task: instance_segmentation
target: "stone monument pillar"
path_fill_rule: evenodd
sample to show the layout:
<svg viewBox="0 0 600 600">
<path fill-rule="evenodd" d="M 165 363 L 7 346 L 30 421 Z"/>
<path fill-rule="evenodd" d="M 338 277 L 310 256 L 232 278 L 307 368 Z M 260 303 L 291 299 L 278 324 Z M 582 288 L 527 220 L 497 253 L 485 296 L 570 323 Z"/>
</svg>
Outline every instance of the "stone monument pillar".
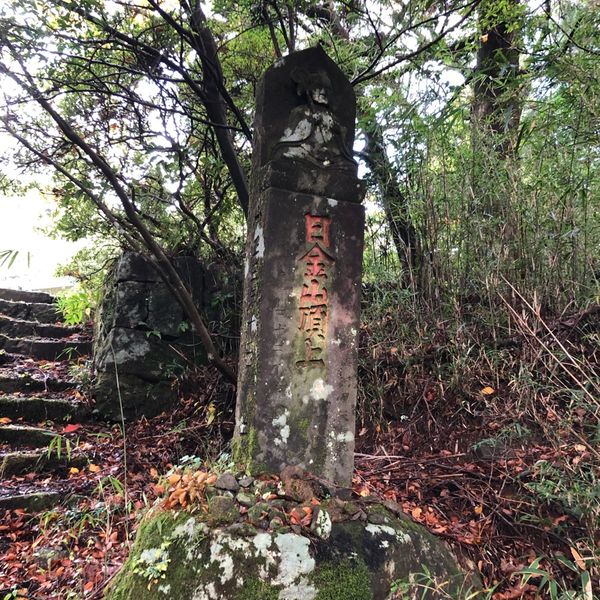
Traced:
<svg viewBox="0 0 600 600">
<path fill-rule="evenodd" d="M 353 465 L 357 379 L 357 356 L 364 221 L 363 192 L 352 155 L 356 99 L 349 81 L 319 46 L 289 55 L 266 70 L 257 93 L 253 171 L 246 253 L 245 290 L 238 387 L 234 457 L 254 473 L 265 472 L 279 473 L 286 466 L 298 466 L 331 484 L 336 489 L 350 487 Z"/>
</svg>

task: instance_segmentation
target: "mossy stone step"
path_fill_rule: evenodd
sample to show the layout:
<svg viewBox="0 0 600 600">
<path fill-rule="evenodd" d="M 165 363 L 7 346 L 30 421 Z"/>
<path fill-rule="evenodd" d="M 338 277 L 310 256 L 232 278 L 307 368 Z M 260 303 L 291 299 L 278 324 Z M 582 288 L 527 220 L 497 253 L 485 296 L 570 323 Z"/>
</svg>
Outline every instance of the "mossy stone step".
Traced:
<svg viewBox="0 0 600 600">
<path fill-rule="evenodd" d="M 15 356 L 10 354 L 3 350 L 0 350 L 0 365 L 4 365 L 12 363 L 16 360 Z"/>
<path fill-rule="evenodd" d="M 53 392 L 61 392 L 75 387 L 75 383 L 65 380 L 50 378 L 46 379 L 36 378 L 27 373 L 21 374 L 15 374 L 5 370 L 5 372 L 0 374 L 0 394 L 11 394 L 20 392 L 24 393 L 33 392 L 42 392 L 46 391 Z"/>
<path fill-rule="evenodd" d="M 25 302 L 28 303 L 40 303 L 51 304 L 55 302 L 55 298 L 51 295 L 47 293 L 21 290 L 17 290 L 5 288 L 0 288 L 0 299 L 4 300 Z"/>
<path fill-rule="evenodd" d="M 0 492 L 0 510 L 8 510 L 23 509 L 32 512 L 40 512 L 51 508 L 60 504 L 64 495 L 56 491 L 34 491 L 19 493 L 18 491 L 15 493 L 7 493 L 6 495 Z"/>
<path fill-rule="evenodd" d="M 35 337 L 42 338 L 62 338 L 81 333 L 81 328 L 61 325 L 42 323 L 35 321 L 29 321 L 0 315 L 0 333 L 15 338 Z"/>
<path fill-rule="evenodd" d="M 44 323 L 56 323 L 62 319 L 62 315 L 55 305 L 44 303 L 32 303 L 0 299 L 0 314 L 19 319 L 36 321 Z"/>
<path fill-rule="evenodd" d="M 80 418 L 88 412 L 85 407 L 65 399 L 32 397 L 0 396 L 0 417 L 7 417 L 13 419 L 21 418 L 26 421 L 35 422 L 46 420 L 51 420 L 60 421 L 76 417 Z"/>
<path fill-rule="evenodd" d="M 57 433 L 51 430 L 24 425 L 5 425 L 0 427 L 0 443 L 4 443 L 16 446 L 26 446 L 39 448 L 48 446 Z"/>
<path fill-rule="evenodd" d="M 76 342 L 61 340 L 53 340 L 33 338 L 12 338 L 6 335 L 0 334 L 0 347 L 9 353 L 20 354 L 38 359 L 49 360 L 54 360 L 69 359 L 74 357 L 87 355 L 91 353 L 91 342 Z"/>
<path fill-rule="evenodd" d="M 55 452 L 49 452 L 46 450 L 17 451 L 4 453 L 0 453 L 0 479 L 25 473 L 45 470 L 60 467 L 83 467 L 87 464 L 88 460 L 86 456 L 79 454 L 69 456 L 65 454 L 65 448 L 59 458 Z"/>
</svg>

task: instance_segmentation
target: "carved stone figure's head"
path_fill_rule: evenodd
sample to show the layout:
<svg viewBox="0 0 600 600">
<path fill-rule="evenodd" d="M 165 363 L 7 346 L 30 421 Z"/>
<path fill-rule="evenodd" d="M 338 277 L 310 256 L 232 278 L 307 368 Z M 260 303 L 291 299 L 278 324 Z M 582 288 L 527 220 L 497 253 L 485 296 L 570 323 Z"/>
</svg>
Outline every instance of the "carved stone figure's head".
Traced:
<svg viewBox="0 0 600 600">
<path fill-rule="evenodd" d="M 297 67 L 292 70 L 291 76 L 292 80 L 297 84 L 297 94 L 300 96 L 306 96 L 308 100 L 326 107 L 329 103 L 329 98 L 332 86 L 328 75 L 323 71 L 311 72 L 302 67 Z"/>
</svg>

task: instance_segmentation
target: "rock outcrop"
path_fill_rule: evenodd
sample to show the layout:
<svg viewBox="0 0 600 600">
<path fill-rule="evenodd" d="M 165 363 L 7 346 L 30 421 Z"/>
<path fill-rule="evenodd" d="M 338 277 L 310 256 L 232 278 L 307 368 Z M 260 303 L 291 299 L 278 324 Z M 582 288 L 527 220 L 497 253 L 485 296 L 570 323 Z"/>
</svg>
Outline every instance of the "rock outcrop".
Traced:
<svg viewBox="0 0 600 600">
<path fill-rule="evenodd" d="M 373 502 L 326 499 L 305 503 L 294 500 L 280 484 L 276 487 L 272 481 L 259 481 L 242 488 L 243 476 L 238 476 L 237 492 L 218 488 L 219 480 L 204 491 L 207 501 L 198 503 L 195 510 L 175 510 L 157 506 L 150 510 L 142 522 L 130 557 L 107 591 L 106 600 L 295 600 L 390 600 L 394 598 L 444 598 L 471 587 L 474 582 L 462 572 L 446 545 L 391 505 L 392 510 Z"/>
<path fill-rule="evenodd" d="M 126 251 L 116 262 L 105 283 L 104 294 L 96 319 L 94 358 L 96 380 L 94 393 L 97 409 L 102 417 L 120 420 L 122 407 L 124 417 L 153 416 L 172 407 L 177 397 L 175 378 L 190 364 L 202 364 L 205 360 L 205 352 L 192 332 L 185 314 L 157 273 L 143 255 Z M 227 284 L 198 261 L 188 257 L 174 258 L 174 264 L 180 275 L 189 286 L 196 304 L 213 330 L 218 326 L 233 332 L 236 327 L 234 309 L 229 312 L 229 322 L 220 310 L 235 303 L 235 285 L 228 286 L 229 292 L 222 292 Z"/>
</svg>

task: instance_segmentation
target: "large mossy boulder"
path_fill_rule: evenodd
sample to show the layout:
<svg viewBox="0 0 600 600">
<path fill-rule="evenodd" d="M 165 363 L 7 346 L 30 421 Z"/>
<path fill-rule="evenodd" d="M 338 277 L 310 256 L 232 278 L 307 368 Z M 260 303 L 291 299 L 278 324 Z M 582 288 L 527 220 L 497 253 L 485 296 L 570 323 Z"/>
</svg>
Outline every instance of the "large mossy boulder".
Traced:
<svg viewBox="0 0 600 600">
<path fill-rule="evenodd" d="M 177 398 L 175 379 L 187 365 L 205 363 L 205 351 L 191 329 L 186 315 L 158 274 L 144 255 L 127 251 L 115 262 L 105 281 L 102 299 L 96 319 L 94 341 L 94 364 L 96 375 L 94 390 L 97 410 L 102 417 L 119 420 L 123 414 L 124 418 L 150 417 L 172 407 Z M 173 265 L 191 291 L 195 303 L 213 334 L 224 334 L 224 339 L 232 339 L 238 327 L 239 282 L 235 276 L 229 276 L 222 270 L 191 257 L 178 257 L 173 259 Z M 223 348 L 230 352 L 236 348 Z"/>
<path fill-rule="evenodd" d="M 151 509 L 140 525 L 131 555 L 107 591 L 106 600 L 368 600 L 389 600 L 401 598 L 440 598 L 455 597 L 472 587 L 473 579 L 464 574 L 446 545 L 417 524 L 404 517 L 394 514 L 381 505 L 329 500 L 310 506 L 279 499 L 265 501 L 260 491 L 249 490 L 238 492 L 220 492 L 195 512 L 171 510 L 159 507 Z M 285 516 L 296 513 L 312 515 L 304 525 L 290 525 Z"/>
</svg>

